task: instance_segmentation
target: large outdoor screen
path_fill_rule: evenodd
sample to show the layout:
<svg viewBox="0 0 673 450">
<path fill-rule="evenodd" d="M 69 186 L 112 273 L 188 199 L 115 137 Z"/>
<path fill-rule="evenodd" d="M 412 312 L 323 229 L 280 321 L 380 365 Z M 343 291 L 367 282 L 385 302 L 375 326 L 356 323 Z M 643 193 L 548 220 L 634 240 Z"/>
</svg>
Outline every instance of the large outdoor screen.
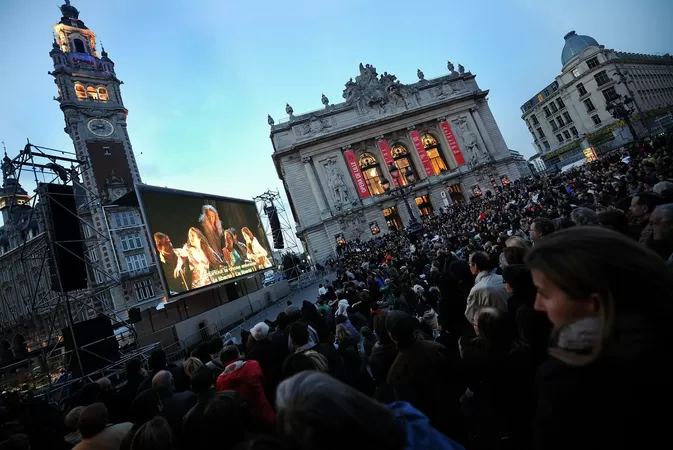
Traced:
<svg viewBox="0 0 673 450">
<path fill-rule="evenodd" d="M 264 270 L 272 266 L 271 253 L 254 202 L 142 185 L 138 185 L 137 190 L 140 202 L 150 233 L 153 237 L 158 258 L 170 297 Z"/>
</svg>

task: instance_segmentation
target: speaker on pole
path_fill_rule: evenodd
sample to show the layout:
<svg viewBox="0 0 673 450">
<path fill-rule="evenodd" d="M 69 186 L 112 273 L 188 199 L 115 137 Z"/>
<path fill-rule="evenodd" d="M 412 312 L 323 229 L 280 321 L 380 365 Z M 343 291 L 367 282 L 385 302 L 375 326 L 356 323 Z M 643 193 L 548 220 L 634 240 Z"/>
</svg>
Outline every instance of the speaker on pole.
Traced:
<svg viewBox="0 0 673 450">
<path fill-rule="evenodd" d="M 270 204 L 265 205 L 264 210 L 268 218 L 272 233 L 273 245 L 275 249 L 284 249 L 284 241 L 280 222 L 277 210 L 274 204 L 270 202 Z"/>
<path fill-rule="evenodd" d="M 41 183 L 38 188 L 38 192 L 44 215 L 44 220 L 51 249 L 48 260 L 51 279 L 51 290 L 59 292 L 67 292 L 87 288 L 87 274 L 83 241 L 80 223 L 77 213 L 74 190 L 72 186 L 47 183 Z"/>
</svg>

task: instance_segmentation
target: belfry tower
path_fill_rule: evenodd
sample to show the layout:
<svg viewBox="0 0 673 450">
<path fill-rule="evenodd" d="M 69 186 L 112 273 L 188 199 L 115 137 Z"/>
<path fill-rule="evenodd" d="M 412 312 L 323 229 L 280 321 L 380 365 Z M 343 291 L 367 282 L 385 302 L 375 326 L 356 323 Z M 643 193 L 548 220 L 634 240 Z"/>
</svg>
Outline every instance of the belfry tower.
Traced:
<svg viewBox="0 0 673 450">
<path fill-rule="evenodd" d="M 66 0 L 60 8 L 62 18 L 54 27 L 54 39 L 50 53 L 55 68 L 51 72 L 58 90 L 57 100 L 64 115 L 66 132 L 72 139 L 78 159 L 86 162 L 80 182 L 89 192 L 87 206 L 77 212 L 88 225 L 83 227 L 88 250 L 87 257 L 97 269 L 89 272 L 89 286 L 97 292 L 104 291 L 109 285 L 105 298 L 96 299 L 95 305 L 108 305 L 104 308 L 108 313 L 111 309 L 121 317 L 126 317 L 128 309 L 136 307 L 142 309 L 155 306 L 161 299 L 163 292 L 153 257 L 154 250 L 138 208 L 131 205 L 122 206 L 112 203 L 134 189 L 134 184 L 142 181 L 127 130 L 127 110 L 124 105 L 120 88 L 122 81 L 117 78 L 114 63 L 101 45 L 99 54 L 95 33 L 88 28 L 80 18 L 79 10 Z"/>
<path fill-rule="evenodd" d="M 140 176 L 127 131 L 126 119 L 128 112 L 123 103 L 120 88 L 122 81 L 117 78 L 113 62 L 102 47 L 99 55 L 96 44 L 96 36 L 79 18 L 79 11 L 67 0 L 60 8 L 62 15 L 60 22 L 54 25 L 55 37 L 50 55 L 53 59 L 54 71 L 50 72 L 58 88 L 58 100 L 63 111 L 66 125 L 65 130 L 72 138 L 78 157 L 88 161 L 89 169 L 83 174 L 83 184 L 90 190 L 99 194 L 104 202 L 114 200 L 133 188 L 133 184 L 140 181 Z M 115 178 L 114 189 L 109 188 Z M 119 179 L 126 188 L 120 187 Z"/>
</svg>

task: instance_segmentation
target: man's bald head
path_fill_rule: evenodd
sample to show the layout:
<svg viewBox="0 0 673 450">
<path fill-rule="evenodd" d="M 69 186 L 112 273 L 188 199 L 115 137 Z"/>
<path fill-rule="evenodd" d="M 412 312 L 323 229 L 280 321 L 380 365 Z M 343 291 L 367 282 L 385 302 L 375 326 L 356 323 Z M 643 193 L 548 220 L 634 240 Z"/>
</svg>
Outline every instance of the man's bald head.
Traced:
<svg viewBox="0 0 673 450">
<path fill-rule="evenodd" d="M 152 380 L 152 388 L 163 388 L 171 390 L 173 389 L 173 377 L 170 371 L 162 370 L 155 374 Z"/>
</svg>

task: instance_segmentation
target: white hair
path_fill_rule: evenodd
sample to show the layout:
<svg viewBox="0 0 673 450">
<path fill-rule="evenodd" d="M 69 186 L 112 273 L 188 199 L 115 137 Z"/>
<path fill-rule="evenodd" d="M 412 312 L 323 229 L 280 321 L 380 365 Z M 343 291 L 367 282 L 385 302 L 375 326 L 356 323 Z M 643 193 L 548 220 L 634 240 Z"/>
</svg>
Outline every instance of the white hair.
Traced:
<svg viewBox="0 0 673 450">
<path fill-rule="evenodd" d="M 152 379 L 152 388 L 171 388 L 173 384 L 173 377 L 170 371 L 164 370 L 160 370 L 162 371 L 157 372 Z"/>
</svg>

